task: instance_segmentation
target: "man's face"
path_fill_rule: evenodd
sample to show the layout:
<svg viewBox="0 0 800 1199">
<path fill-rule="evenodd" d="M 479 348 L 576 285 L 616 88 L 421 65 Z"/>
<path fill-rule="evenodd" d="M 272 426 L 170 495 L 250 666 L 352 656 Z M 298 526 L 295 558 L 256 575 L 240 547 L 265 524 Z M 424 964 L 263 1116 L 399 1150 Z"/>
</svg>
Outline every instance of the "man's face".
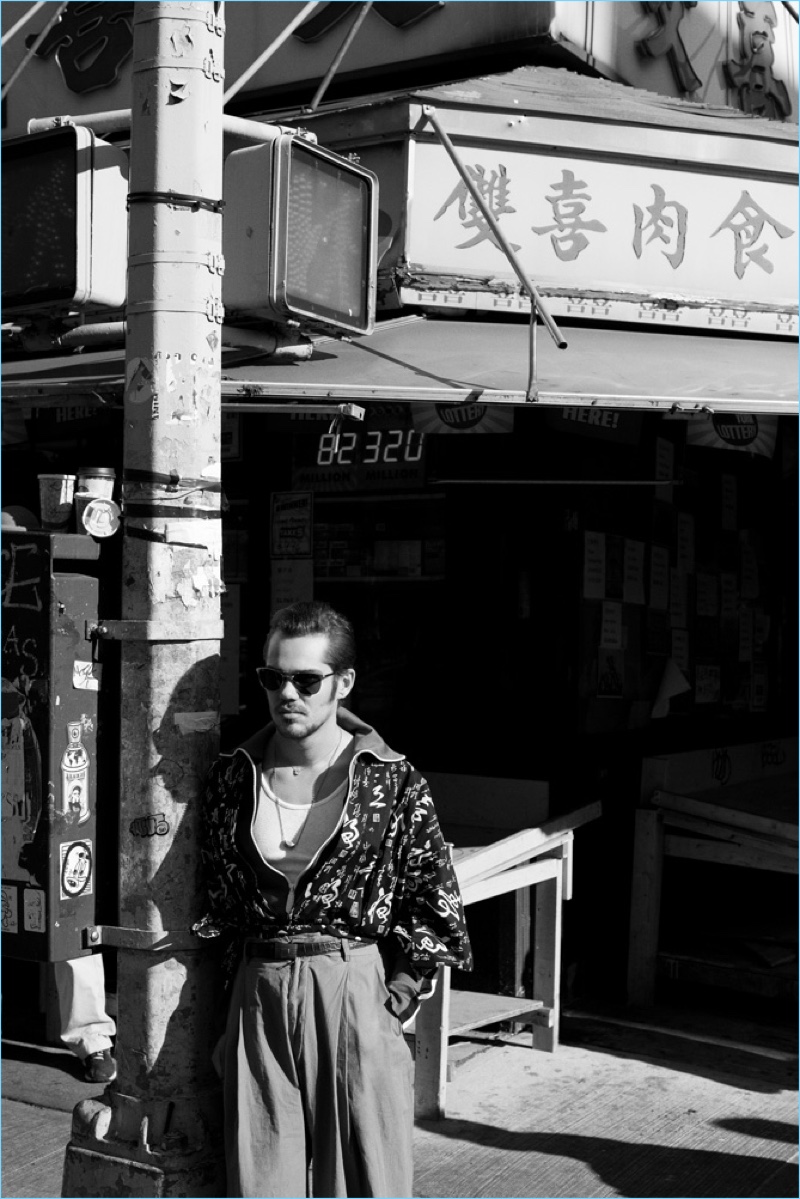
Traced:
<svg viewBox="0 0 800 1199">
<path fill-rule="evenodd" d="M 318 691 L 311 695 L 302 695 L 292 682 L 284 680 L 277 691 L 266 691 L 270 713 L 279 733 L 288 739 L 301 741 L 328 725 L 335 724 L 338 702 L 352 690 L 355 673 L 351 669 L 341 675 L 324 678 Z M 288 637 L 276 632 L 269 640 L 265 656 L 265 665 L 288 674 L 304 671 L 309 671 L 328 676 L 331 670 L 328 654 L 329 649 L 327 636 L 323 634 Z"/>
</svg>

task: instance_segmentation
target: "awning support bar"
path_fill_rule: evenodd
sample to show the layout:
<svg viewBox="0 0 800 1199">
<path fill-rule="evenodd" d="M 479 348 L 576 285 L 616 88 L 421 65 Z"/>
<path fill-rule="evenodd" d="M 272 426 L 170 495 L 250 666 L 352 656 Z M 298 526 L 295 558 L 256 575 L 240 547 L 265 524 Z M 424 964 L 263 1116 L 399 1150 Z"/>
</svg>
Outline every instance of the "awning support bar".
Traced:
<svg viewBox="0 0 800 1199">
<path fill-rule="evenodd" d="M 511 246 L 455 149 L 449 137 L 439 122 L 435 109 L 431 106 L 425 105 L 421 109 L 454 164 L 464 183 L 489 226 L 531 300 L 531 304 L 541 313 L 542 319 L 557 347 L 561 349 L 567 348 L 567 343 L 556 324 L 538 290 L 529 278 L 516 253 Z"/>
<path fill-rule="evenodd" d="M 316 111 L 348 50 L 370 10 L 372 6 L 372 0 L 365 0 L 352 25 L 330 65 L 326 74 L 319 86 L 309 106 L 302 111 L 309 113 Z"/>
<path fill-rule="evenodd" d="M 529 374 L 526 395 L 527 401 L 533 403 L 537 401 L 538 397 L 537 352 L 537 329 L 538 311 L 535 303 L 532 299 L 531 306 L 529 333 Z"/>
</svg>

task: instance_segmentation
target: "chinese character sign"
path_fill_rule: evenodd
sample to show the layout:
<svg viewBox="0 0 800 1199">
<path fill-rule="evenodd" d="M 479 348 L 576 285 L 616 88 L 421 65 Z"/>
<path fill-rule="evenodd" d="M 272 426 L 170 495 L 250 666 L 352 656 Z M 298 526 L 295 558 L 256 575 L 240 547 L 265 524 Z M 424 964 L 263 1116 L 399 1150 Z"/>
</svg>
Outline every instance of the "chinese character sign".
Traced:
<svg viewBox="0 0 800 1199">
<path fill-rule="evenodd" d="M 451 205 L 456 204 L 459 220 L 464 230 L 474 230 L 474 236 L 469 240 L 462 242 L 458 248 L 469 248 L 488 238 L 496 245 L 497 241 L 489 226 L 463 180 L 459 181 L 435 215 L 433 220 L 439 220 Z M 496 171 L 487 172 L 482 166 L 467 166 L 467 170 L 476 185 L 481 196 L 496 219 L 502 215 L 515 212 L 514 208 L 508 204 L 508 182 L 506 168 L 501 164 Z M 521 247 L 512 243 L 515 251 Z"/>
<path fill-rule="evenodd" d="M 688 217 L 688 211 L 684 205 L 674 202 L 667 202 L 664 189 L 656 184 L 650 184 L 655 200 L 646 209 L 649 219 L 645 222 L 643 210 L 634 203 L 635 225 L 633 241 L 633 248 L 637 258 L 641 258 L 643 246 L 642 234 L 650 229 L 650 237 L 646 239 L 645 245 L 657 240 L 666 244 L 671 249 L 660 251 L 675 270 L 683 261 L 685 252 Z"/>
<path fill-rule="evenodd" d="M 785 119 L 792 114 L 792 106 L 786 84 L 775 76 L 775 33 L 777 22 L 774 3 L 757 0 L 739 0 L 737 19 L 739 30 L 739 61 L 731 59 L 723 65 L 727 81 L 738 93 L 739 103 L 743 111 L 774 119 Z"/>
<path fill-rule="evenodd" d="M 555 224 L 531 228 L 538 235 L 550 232 L 552 245 L 557 256 L 563 261 L 574 261 L 589 244 L 585 231 L 604 233 L 608 230 L 599 220 L 584 220 L 583 215 L 592 199 L 586 190 L 587 185 L 584 181 L 576 180 L 572 170 L 562 170 L 562 180 L 551 185 L 554 194 L 547 195 L 546 200 L 552 206 Z"/>
<path fill-rule="evenodd" d="M 764 302 L 778 308 L 797 304 L 797 251 L 790 248 L 797 235 L 797 188 L 787 182 L 684 171 L 645 162 L 627 163 L 560 157 L 513 148 L 465 151 L 468 170 L 504 234 L 537 284 L 626 293 L 643 298 L 662 290 L 707 302 Z M 409 212 L 407 258 L 425 271 L 482 278 L 513 278 L 513 272 L 463 181 L 447 162 L 440 146 L 419 144 L 415 153 L 414 203 Z"/>
<path fill-rule="evenodd" d="M 782 240 L 793 236 L 793 230 L 777 221 L 756 203 L 747 191 L 742 191 L 739 201 L 711 236 L 715 236 L 723 230 L 730 230 L 734 239 L 734 273 L 741 279 L 750 265 L 755 265 L 768 274 L 774 273 L 774 263 L 768 256 L 769 240 L 765 233 L 771 230 Z"/>
<path fill-rule="evenodd" d="M 54 53 L 68 89 L 78 94 L 108 87 L 117 79 L 121 67 L 133 52 L 133 3 L 119 3 L 114 0 L 106 0 L 101 3 L 67 3 L 59 18 L 36 51 L 39 57 L 46 58 Z M 30 37 L 35 41 L 36 33 Z"/>
<path fill-rule="evenodd" d="M 695 72 L 683 41 L 679 27 L 686 11 L 697 7 L 697 0 L 686 0 L 682 2 L 649 2 L 645 0 L 641 6 L 644 11 L 653 15 L 656 21 L 656 28 L 637 43 L 637 48 L 643 56 L 654 58 L 666 56 L 677 84 L 682 92 L 691 93 L 701 87 L 702 81 Z"/>
</svg>

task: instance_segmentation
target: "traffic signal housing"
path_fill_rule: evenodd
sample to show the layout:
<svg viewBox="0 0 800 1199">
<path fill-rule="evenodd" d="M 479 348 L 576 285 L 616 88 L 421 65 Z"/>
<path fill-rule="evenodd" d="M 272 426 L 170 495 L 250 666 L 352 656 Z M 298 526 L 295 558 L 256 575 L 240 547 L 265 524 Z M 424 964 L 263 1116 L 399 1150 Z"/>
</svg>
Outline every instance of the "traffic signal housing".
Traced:
<svg viewBox="0 0 800 1199">
<path fill-rule="evenodd" d="M 224 183 L 223 251 L 224 255 L 223 300 L 228 320 L 239 314 L 280 322 L 366 333 L 372 330 L 375 312 L 377 253 L 378 178 L 371 172 L 292 131 L 276 126 L 272 141 L 230 153 L 226 161 Z"/>
<path fill-rule="evenodd" d="M 47 132 L 7 140 L 2 143 L 2 317 L 43 314 L 57 315 L 84 309 L 117 309 L 124 305 L 126 292 L 128 159 L 125 152 L 98 138 L 87 128 L 66 125 Z"/>
</svg>

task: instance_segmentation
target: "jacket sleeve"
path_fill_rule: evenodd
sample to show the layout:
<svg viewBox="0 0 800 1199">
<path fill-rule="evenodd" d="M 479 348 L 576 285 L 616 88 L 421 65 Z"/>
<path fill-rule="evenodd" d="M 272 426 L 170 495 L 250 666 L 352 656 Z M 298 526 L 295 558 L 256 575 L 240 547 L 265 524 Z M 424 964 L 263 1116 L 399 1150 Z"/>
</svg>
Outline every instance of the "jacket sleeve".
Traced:
<svg viewBox="0 0 800 1199">
<path fill-rule="evenodd" d="M 467 970 L 472 969 L 472 955 L 462 902 L 449 847 L 444 841 L 427 782 L 411 768 L 407 784 L 402 841 L 398 864 L 398 901 L 392 929 L 413 970 L 421 977 L 433 974 L 438 966 L 444 964 Z"/>
</svg>

